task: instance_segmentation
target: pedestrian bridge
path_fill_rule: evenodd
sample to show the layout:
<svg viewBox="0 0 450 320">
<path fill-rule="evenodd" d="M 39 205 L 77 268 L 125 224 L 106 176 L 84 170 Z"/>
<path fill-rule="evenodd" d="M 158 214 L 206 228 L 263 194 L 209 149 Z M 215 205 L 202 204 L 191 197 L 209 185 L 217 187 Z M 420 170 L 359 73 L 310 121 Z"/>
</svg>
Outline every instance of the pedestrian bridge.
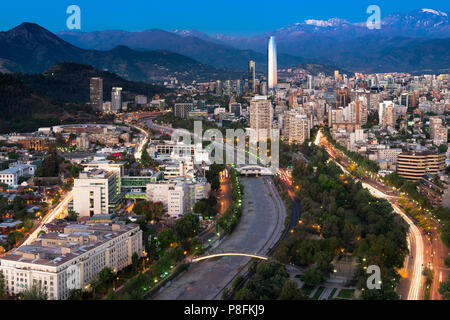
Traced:
<svg viewBox="0 0 450 320">
<path fill-rule="evenodd" d="M 270 258 L 263 256 L 250 254 L 240 253 L 222 253 L 218 254 L 214 254 L 201 257 L 197 258 L 191 260 L 192 263 L 199 262 L 205 260 L 221 257 L 230 256 L 240 256 L 254 258 L 261 260 L 267 260 Z"/>
<path fill-rule="evenodd" d="M 237 171 L 242 175 L 248 176 L 250 175 L 267 176 L 271 176 L 275 175 L 276 171 L 276 170 L 270 167 L 265 167 L 257 165 L 246 165 L 248 166 L 244 166 L 236 168 Z"/>
</svg>

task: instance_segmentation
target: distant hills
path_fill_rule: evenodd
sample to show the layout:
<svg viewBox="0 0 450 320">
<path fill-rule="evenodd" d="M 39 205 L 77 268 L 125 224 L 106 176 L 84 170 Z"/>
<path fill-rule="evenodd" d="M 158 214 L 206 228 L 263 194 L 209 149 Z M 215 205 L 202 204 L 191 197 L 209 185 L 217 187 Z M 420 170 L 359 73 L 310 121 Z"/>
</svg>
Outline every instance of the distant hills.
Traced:
<svg viewBox="0 0 450 320">
<path fill-rule="evenodd" d="M 193 81 L 191 80 L 206 81 L 220 79 L 232 79 L 241 77 L 241 73 L 225 69 L 221 70 L 198 62 L 185 56 L 164 50 L 146 51 L 133 50 L 124 46 L 119 46 L 107 51 L 89 50 L 79 48 L 61 39 L 54 34 L 36 24 L 24 23 L 9 31 L 0 33 L 0 66 L 3 71 L 12 72 L 40 73 L 57 63 L 64 62 L 75 62 L 93 66 L 102 70 L 109 71 L 129 80 L 148 82 L 166 80 L 172 77 L 176 77 L 180 80 Z"/>
<path fill-rule="evenodd" d="M 0 133 L 31 131 L 35 130 L 41 126 L 57 125 L 61 123 L 65 120 L 74 119 L 70 121 L 80 121 L 93 119 L 93 115 L 89 114 L 89 109 L 83 106 L 74 104 L 66 104 L 36 95 L 20 81 L 12 75 L 4 74 L 0 74 Z"/>
<path fill-rule="evenodd" d="M 258 72 L 266 72 L 267 66 L 267 56 L 265 51 L 262 53 L 251 50 L 240 50 L 226 44 L 215 41 L 205 35 L 200 39 L 201 33 L 179 34 L 156 29 L 140 32 L 112 31 L 102 31 L 86 33 L 81 32 L 67 31 L 59 32 L 58 36 L 70 43 L 84 49 L 97 50 L 110 50 L 115 47 L 120 46 L 126 46 L 135 50 L 166 50 L 186 56 L 196 60 L 204 64 L 210 65 L 216 68 L 246 71 L 248 67 L 248 60 L 255 60 Z M 282 68 L 307 62 L 308 61 L 300 57 L 286 54 L 281 54 L 278 58 L 280 67 Z"/>
<path fill-rule="evenodd" d="M 85 122 L 98 120 L 91 107 L 85 104 L 90 100 L 89 78 L 98 76 L 103 78 L 105 101 L 110 99 L 112 86 L 119 86 L 123 88 L 123 95 L 124 101 L 136 94 L 142 94 L 151 98 L 156 94 L 163 94 L 171 92 L 168 88 L 140 82 L 134 82 L 126 80 L 112 73 L 96 69 L 90 66 L 73 63 L 58 63 L 42 73 L 36 74 L 0 74 L 0 133 L 11 132 L 28 132 L 36 130 L 39 126 L 47 126 L 68 123 Z"/>
<path fill-rule="evenodd" d="M 194 30 L 176 30 L 175 33 L 186 37 L 193 36 L 209 41 L 226 45 L 242 50 L 252 50 L 262 53 L 266 50 L 268 36 L 275 36 L 279 53 L 303 57 L 304 60 L 322 64 L 335 65 L 356 72 L 411 72 L 415 73 L 430 72 L 447 72 L 450 68 L 449 53 L 450 23 L 449 14 L 442 11 L 430 9 L 420 9 L 409 13 L 402 13 L 394 14 L 383 17 L 380 30 L 369 30 L 365 23 L 351 23 L 343 19 L 337 18 L 326 20 L 317 20 L 311 19 L 291 25 L 260 35 L 249 37 L 235 37 L 221 34 L 217 35 L 207 35 Z"/>
<path fill-rule="evenodd" d="M 129 81 L 122 78 L 113 73 L 99 70 L 91 66 L 68 62 L 64 63 L 58 63 L 42 73 L 36 74 L 15 74 L 15 78 L 19 80 L 34 93 L 42 97 L 53 99 L 66 103 L 85 103 L 89 101 L 90 97 L 90 79 L 93 77 L 100 77 L 103 79 L 104 101 L 111 100 L 111 91 L 112 87 L 122 87 L 123 91 L 123 100 L 126 101 L 128 93 L 134 95 L 139 94 L 144 95 L 150 98 L 157 94 L 164 94 L 172 91 L 163 86 L 153 85 L 146 83 Z"/>
</svg>

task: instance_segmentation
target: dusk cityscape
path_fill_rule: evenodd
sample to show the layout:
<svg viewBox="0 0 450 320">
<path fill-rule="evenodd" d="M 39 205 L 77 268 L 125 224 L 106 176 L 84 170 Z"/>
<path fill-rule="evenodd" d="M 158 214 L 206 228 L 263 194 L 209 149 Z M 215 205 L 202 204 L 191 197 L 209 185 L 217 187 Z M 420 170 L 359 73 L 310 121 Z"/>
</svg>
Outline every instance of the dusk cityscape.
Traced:
<svg viewBox="0 0 450 320">
<path fill-rule="evenodd" d="M 286 310 L 332 304 L 331 313 L 358 301 L 450 300 L 450 27 L 450 1 L 323 1 L 319 3 L 281 1 L 274 6 L 272 1 L 127 1 L 20 1 L 0 3 L 0 301 L 5 309 L 16 300 L 61 300 L 82 304 L 101 300 L 140 301 L 178 317 L 275 317 L 282 308 Z"/>
</svg>

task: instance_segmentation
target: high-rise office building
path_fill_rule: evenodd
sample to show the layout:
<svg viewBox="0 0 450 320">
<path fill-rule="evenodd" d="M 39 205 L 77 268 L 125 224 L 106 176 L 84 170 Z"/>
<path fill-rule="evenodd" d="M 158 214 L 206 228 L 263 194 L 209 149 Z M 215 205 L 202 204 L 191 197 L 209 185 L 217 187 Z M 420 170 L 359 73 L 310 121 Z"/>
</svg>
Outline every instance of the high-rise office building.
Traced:
<svg viewBox="0 0 450 320">
<path fill-rule="evenodd" d="M 268 47 L 268 89 L 273 89 L 277 84 L 277 52 L 275 40 L 275 37 L 271 36 L 269 40 Z"/>
<path fill-rule="evenodd" d="M 108 215 L 114 213 L 115 207 L 119 200 L 120 194 L 118 186 L 118 181 L 120 177 L 117 172 L 101 170 L 93 170 L 88 172 L 81 172 L 79 178 L 74 180 L 74 186 L 73 191 L 74 195 L 73 206 L 73 210 L 78 213 L 82 217 L 91 217 L 95 215 Z"/>
<path fill-rule="evenodd" d="M 255 61 L 251 60 L 249 61 L 248 70 L 248 88 L 249 92 L 254 93 L 256 92 L 256 66 Z"/>
<path fill-rule="evenodd" d="M 267 139 L 271 137 L 272 122 L 273 114 L 272 103 L 268 100 L 266 96 L 257 96 L 251 100 L 249 109 L 250 117 L 250 128 L 254 131 L 257 141 L 261 141 Z M 266 130 L 266 133 L 264 134 L 263 130 Z"/>
<path fill-rule="evenodd" d="M 230 80 L 226 80 L 224 88 L 224 94 L 227 96 L 231 96 L 232 92 L 232 82 Z"/>
<path fill-rule="evenodd" d="M 305 140 L 310 138 L 310 119 L 308 119 L 307 115 L 297 111 L 291 110 L 293 111 L 288 111 L 284 112 L 283 117 L 283 135 L 285 139 L 291 143 L 295 142 L 296 143 L 303 143 Z"/>
<path fill-rule="evenodd" d="M 184 119 L 188 119 L 188 116 L 189 112 L 194 110 L 194 106 L 193 103 L 178 103 L 174 105 L 174 113 L 175 117 L 183 118 Z"/>
<path fill-rule="evenodd" d="M 223 93 L 223 85 L 221 80 L 217 80 L 216 82 L 215 91 L 216 95 L 222 95 Z"/>
<path fill-rule="evenodd" d="M 267 82 L 265 81 L 261 81 L 260 83 L 259 90 L 261 95 L 267 95 L 268 92 L 267 87 Z"/>
<path fill-rule="evenodd" d="M 339 109 L 330 109 L 329 112 L 329 127 L 332 127 L 333 124 L 341 123 L 345 122 L 344 121 L 343 109 L 341 108 Z"/>
<path fill-rule="evenodd" d="M 112 88 L 111 99 L 111 107 L 112 111 L 116 112 L 121 110 L 122 106 L 121 96 L 122 88 L 118 87 L 114 87 Z"/>
<path fill-rule="evenodd" d="M 335 69 L 334 74 L 335 81 L 339 81 L 340 79 L 340 74 L 338 70 L 336 70 Z"/>
<path fill-rule="evenodd" d="M 438 146 L 442 144 L 447 144 L 448 136 L 447 126 L 446 128 L 443 124 L 443 123 L 442 119 L 437 116 L 430 118 L 430 126 L 429 124 L 430 132 L 430 137 L 433 141 L 434 144 Z"/>
<path fill-rule="evenodd" d="M 236 81 L 235 92 L 237 96 L 241 96 L 243 93 L 243 81 L 239 79 L 237 80 Z"/>
<path fill-rule="evenodd" d="M 103 79 L 98 77 L 92 77 L 90 81 L 90 102 L 93 109 L 93 110 L 98 111 L 102 111 L 103 109 Z"/>
<path fill-rule="evenodd" d="M 445 167 L 445 154 L 441 154 L 428 151 L 410 151 L 404 152 L 398 155 L 397 162 L 397 169 L 399 176 L 406 179 L 418 181 L 426 174 L 436 175 L 437 174 L 444 171 Z"/>
<path fill-rule="evenodd" d="M 313 84 L 313 79 L 312 75 L 307 75 L 307 86 L 308 90 L 310 90 L 314 89 Z"/>
<path fill-rule="evenodd" d="M 391 127 L 391 128 L 395 128 L 395 122 L 394 103 L 391 101 L 385 101 L 379 104 L 379 124 L 380 124 L 382 128 Z"/>
<path fill-rule="evenodd" d="M 348 108 L 348 122 L 363 125 L 367 123 L 368 114 L 367 109 L 367 107 L 363 101 L 357 100 L 356 101 L 352 101 L 347 108 Z"/>
</svg>

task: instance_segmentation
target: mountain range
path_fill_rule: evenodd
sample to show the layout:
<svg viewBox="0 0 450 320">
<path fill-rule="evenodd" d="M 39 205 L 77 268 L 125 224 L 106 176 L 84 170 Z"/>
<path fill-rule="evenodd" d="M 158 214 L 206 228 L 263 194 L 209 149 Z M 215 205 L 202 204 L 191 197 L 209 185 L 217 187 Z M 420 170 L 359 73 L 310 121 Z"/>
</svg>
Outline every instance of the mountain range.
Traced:
<svg viewBox="0 0 450 320">
<path fill-rule="evenodd" d="M 126 79 L 137 81 L 151 81 L 166 80 L 172 77 L 176 77 L 180 80 L 193 81 L 191 80 L 206 81 L 220 79 L 232 79 L 239 78 L 242 74 L 231 70 L 219 69 L 201 63 L 185 56 L 165 50 L 155 50 L 149 51 L 133 50 L 125 46 L 118 46 L 110 50 L 104 51 L 83 49 L 68 43 L 49 31 L 36 24 L 30 23 L 24 23 L 11 30 L 0 33 L 0 71 L 7 72 L 40 73 L 57 63 L 64 62 L 74 62 L 93 66 L 99 69 L 112 72 Z"/>
<path fill-rule="evenodd" d="M 444 72 L 450 69 L 449 49 L 450 27 L 449 13 L 431 9 L 420 9 L 409 13 L 392 14 L 384 17 L 381 23 L 381 29 L 369 30 L 365 23 L 352 23 L 340 18 L 325 20 L 310 19 L 263 34 L 250 37 L 235 37 L 222 34 L 210 35 L 194 30 L 184 30 L 180 29 L 170 32 L 159 30 L 151 30 L 140 32 L 110 31 L 88 32 L 63 32 L 57 33 L 61 38 L 73 44 L 86 49 L 107 50 L 119 45 L 125 45 L 136 50 L 147 50 L 164 49 L 184 55 L 217 68 L 228 68 L 245 71 L 249 59 L 256 60 L 258 71 L 265 71 L 266 61 L 267 40 L 271 35 L 276 37 L 280 68 L 307 63 L 315 63 L 333 65 L 355 72 L 391 72 L 395 71 L 416 73 L 427 72 Z"/>
<path fill-rule="evenodd" d="M 313 70 L 321 69 L 330 74 L 335 69 L 351 72 L 388 72 L 441 73 L 450 71 L 450 22 L 448 13 L 431 9 L 420 9 L 407 14 L 395 14 L 384 17 L 380 30 L 369 30 L 364 23 L 351 23 L 343 19 L 318 20 L 310 19 L 257 36 L 247 37 L 235 37 L 223 35 L 209 35 L 193 30 L 175 30 L 171 32 L 155 29 L 140 32 L 114 31 L 82 32 L 65 31 L 55 34 L 34 23 L 24 23 L 6 32 L 0 32 L 0 72 L 41 73 L 57 63 L 72 62 L 93 66 L 98 69 L 114 73 L 128 80 L 149 82 L 167 80 L 174 77 L 181 81 L 206 81 L 245 78 L 248 63 L 251 59 L 256 61 L 257 71 L 266 73 L 267 41 L 269 36 L 275 36 L 278 50 L 278 65 L 280 69 L 295 66 L 303 67 L 314 66 Z"/>
<path fill-rule="evenodd" d="M 253 50 L 237 49 L 230 45 L 209 39 L 205 39 L 196 36 L 179 34 L 156 29 L 139 32 L 113 31 L 102 31 L 86 33 L 73 31 L 64 31 L 56 34 L 66 41 L 81 48 L 92 50 L 110 50 L 118 46 L 126 46 L 135 50 L 145 51 L 150 50 L 166 50 L 186 56 L 196 60 L 204 64 L 213 66 L 222 69 L 242 70 L 243 71 L 247 69 L 249 60 L 255 60 L 258 72 L 265 72 L 267 68 L 267 59 L 266 52 L 257 52 Z M 294 65 L 299 65 L 308 61 L 300 57 L 287 54 L 280 54 L 278 58 L 280 67 L 282 68 Z"/>
</svg>

